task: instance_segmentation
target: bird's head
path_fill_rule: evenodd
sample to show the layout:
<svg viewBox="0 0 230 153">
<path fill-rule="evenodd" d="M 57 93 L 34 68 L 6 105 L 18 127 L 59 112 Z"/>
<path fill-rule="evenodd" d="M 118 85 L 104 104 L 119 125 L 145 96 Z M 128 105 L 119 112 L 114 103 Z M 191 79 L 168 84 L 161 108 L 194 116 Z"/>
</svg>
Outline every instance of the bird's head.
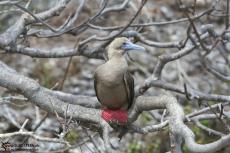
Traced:
<svg viewBox="0 0 230 153">
<path fill-rule="evenodd" d="M 139 50 L 144 51 L 145 49 L 144 47 L 137 45 L 131 42 L 128 38 L 124 37 L 119 37 L 121 38 L 116 38 L 116 39 L 112 41 L 108 48 L 108 58 L 110 59 L 114 56 L 121 56 L 128 52 L 128 51 L 133 50 Z"/>
</svg>

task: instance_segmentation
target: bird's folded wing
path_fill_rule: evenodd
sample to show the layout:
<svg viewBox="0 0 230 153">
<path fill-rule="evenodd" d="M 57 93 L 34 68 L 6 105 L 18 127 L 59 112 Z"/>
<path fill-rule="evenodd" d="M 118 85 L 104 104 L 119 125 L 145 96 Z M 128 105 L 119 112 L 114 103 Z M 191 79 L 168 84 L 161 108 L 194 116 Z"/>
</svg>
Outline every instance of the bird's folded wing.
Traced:
<svg viewBox="0 0 230 153">
<path fill-rule="evenodd" d="M 95 73 L 94 76 L 94 87 L 96 96 L 99 102 L 100 102 L 100 101 L 97 91 L 98 90 L 97 87 L 97 79 L 98 81 L 97 77 L 97 73 Z"/>
<path fill-rule="evenodd" d="M 135 95 L 134 90 L 134 80 L 131 74 L 127 71 L 124 75 L 125 90 L 128 98 L 128 109 L 131 107 L 134 99 L 134 93 Z"/>
</svg>

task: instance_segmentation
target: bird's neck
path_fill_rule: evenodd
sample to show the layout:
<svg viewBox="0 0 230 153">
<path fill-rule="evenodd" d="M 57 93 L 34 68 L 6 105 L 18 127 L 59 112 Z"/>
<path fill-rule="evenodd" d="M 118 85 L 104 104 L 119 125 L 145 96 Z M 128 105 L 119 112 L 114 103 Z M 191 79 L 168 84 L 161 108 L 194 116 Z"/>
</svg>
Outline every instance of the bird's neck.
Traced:
<svg viewBox="0 0 230 153">
<path fill-rule="evenodd" d="M 108 58 L 109 60 L 113 58 L 119 58 L 123 57 L 122 53 L 123 51 L 118 49 L 110 48 L 108 50 Z"/>
<path fill-rule="evenodd" d="M 100 78 L 104 84 L 109 85 L 117 85 L 117 82 L 122 81 L 124 76 L 124 74 L 128 69 L 128 65 L 125 58 L 124 57 L 120 57 L 114 56 L 108 60 L 101 68 L 103 73 L 98 74 L 100 75 L 99 79 Z M 115 80 L 117 81 L 114 81 Z"/>
<path fill-rule="evenodd" d="M 113 56 L 110 60 L 109 58 L 108 65 L 110 65 L 110 67 L 117 71 L 122 71 L 127 70 L 128 66 L 127 62 L 124 56 Z"/>
<path fill-rule="evenodd" d="M 124 64 L 127 65 L 127 62 L 124 56 L 120 55 L 114 55 L 113 57 L 108 60 L 112 63 L 116 63 L 118 65 Z"/>
</svg>

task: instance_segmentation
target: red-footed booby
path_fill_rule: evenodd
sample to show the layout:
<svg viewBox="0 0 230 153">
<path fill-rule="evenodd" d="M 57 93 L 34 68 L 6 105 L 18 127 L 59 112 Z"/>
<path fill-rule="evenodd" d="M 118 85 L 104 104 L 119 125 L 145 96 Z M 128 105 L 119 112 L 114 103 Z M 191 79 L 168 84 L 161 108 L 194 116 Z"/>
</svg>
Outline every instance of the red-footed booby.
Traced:
<svg viewBox="0 0 230 153">
<path fill-rule="evenodd" d="M 108 61 L 97 68 L 94 77 L 94 86 L 96 94 L 98 100 L 102 105 L 103 110 L 102 111 L 102 118 L 106 120 L 107 122 L 111 122 L 126 123 L 128 119 L 127 115 L 127 111 L 131 106 L 133 102 L 134 98 L 134 81 L 131 75 L 128 70 L 128 65 L 126 60 L 124 54 L 131 50 L 145 50 L 145 48 L 132 43 L 128 38 L 123 37 L 117 38 L 113 41 L 111 43 L 108 47 Z"/>
</svg>

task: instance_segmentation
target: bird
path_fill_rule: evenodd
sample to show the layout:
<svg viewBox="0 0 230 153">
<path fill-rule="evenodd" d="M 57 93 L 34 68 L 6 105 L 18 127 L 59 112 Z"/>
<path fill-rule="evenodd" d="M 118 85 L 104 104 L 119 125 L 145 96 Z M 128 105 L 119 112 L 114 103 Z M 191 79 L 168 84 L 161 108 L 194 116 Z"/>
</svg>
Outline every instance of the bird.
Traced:
<svg viewBox="0 0 230 153">
<path fill-rule="evenodd" d="M 135 44 L 131 42 L 128 38 L 124 37 L 120 37 L 114 39 L 108 46 L 107 52 L 108 56 L 108 61 L 101 65 L 97 67 L 94 76 L 94 87 L 97 99 L 102 104 L 102 110 L 101 117 L 108 122 L 114 122 L 122 124 L 127 123 L 128 119 L 127 111 L 131 108 L 133 103 L 135 94 L 134 93 L 134 80 L 132 76 L 128 70 L 128 64 L 126 59 L 124 55 L 130 51 L 134 50 L 143 51 L 146 49 L 141 46 Z"/>
</svg>

